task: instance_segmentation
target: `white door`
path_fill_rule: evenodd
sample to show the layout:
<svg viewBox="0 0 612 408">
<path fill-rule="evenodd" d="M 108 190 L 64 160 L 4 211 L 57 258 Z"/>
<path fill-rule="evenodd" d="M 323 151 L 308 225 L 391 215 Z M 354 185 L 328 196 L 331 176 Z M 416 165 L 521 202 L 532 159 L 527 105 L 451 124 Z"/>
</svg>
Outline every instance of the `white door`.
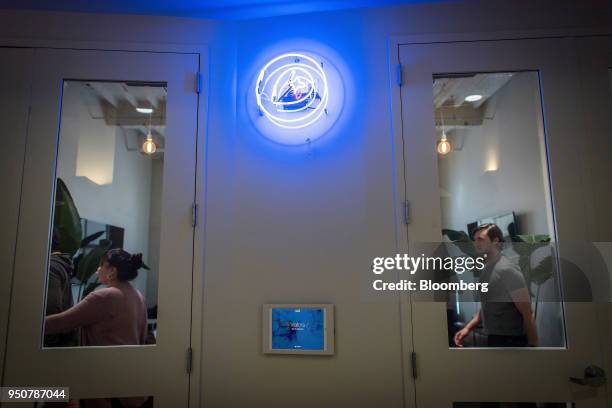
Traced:
<svg viewBox="0 0 612 408">
<path fill-rule="evenodd" d="M 589 142 L 589 153 L 593 183 L 593 194 L 592 207 L 588 210 L 595 214 L 608 214 L 603 217 L 597 217 L 592 226 L 595 244 L 602 253 L 607 255 L 606 259 L 608 270 L 612 270 L 612 218 L 609 213 L 612 206 L 612 191 L 610 179 L 612 172 L 612 144 L 606 130 L 612 127 L 612 37 L 605 36 L 601 37 L 583 38 L 577 40 L 580 61 L 580 73 L 582 97 L 584 105 L 586 134 Z M 612 316 L 612 302 L 601 302 L 603 349 L 607 373 L 612 369 Z M 608 404 L 612 403 L 612 386 L 608 386 Z"/>
<path fill-rule="evenodd" d="M 0 153 L 0 184 L 4 191 L 4 199 L 0 201 L 0 224 L 4 225 L 5 232 L 0 239 L 0 279 L 3 283 L 0 287 L 0 362 L 4 361 L 10 302 L 10 294 L 16 235 L 19 206 L 20 189 L 22 178 L 23 158 L 25 146 L 29 92 L 29 81 L 28 68 L 32 53 L 31 49 L 0 48 L 0 59 L 5 62 L 0 68 L 0 88 L 4 90 L 0 94 L 0 111 L 3 119 L 0 123 L 0 131 L 4 147 Z M 0 368 L 0 379 L 4 369 Z"/>
<path fill-rule="evenodd" d="M 558 406 L 574 403 L 578 407 L 605 407 L 606 386 L 592 387 L 570 382 L 570 377 L 581 378 L 587 365 L 604 366 L 599 333 L 597 304 L 581 301 L 598 294 L 598 283 L 582 265 L 589 263 L 579 246 L 593 240 L 591 214 L 585 211 L 592 198 L 588 177 L 589 161 L 586 149 L 575 45 L 572 39 L 536 39 L 399 45 L 399 55 L 403 77 L 401 96 L 406 198 L 410 203 L 410 223 L 407 228 L 409 252 L 420 256 L 421 243 L 438 243 L 451 240 L 441 229 L 467 232 L 476 225 L 493 222 L 500 226 L 505 236 L 540 234 L 550 237 L 554 251 L 549 246 L 528 258 L 530 272 L 523 277 L 532 294 L 531 305 L 539 338 L 538 347 L 524 347 L 511 341 L 508 347 L 494 346 L 500 337 L 518 339 L 510 330 L 510 318 L 476 325 L 458 348 L 454 343 L 454 334 L 466 325 L 481 307 L 477 297 L 467 291 L 445 292 L 441 302 L 424 301 L 413 295 L 407 306 L 411 314 L 416 377 L 416 404 L 420 407 L 475 407 L 485 403 L 552 403 Z M 549 254 L 551 275 L 538 280 L 534 267 Z M 503 249 L 509 261 L 519 265 L 519 255 L 509 243 Z M 436 147 L 444 139 L 451 144 L 448 154 L 439 154 Z M 443 247 L 451 255 L 461 247 L 446 242 Z M 470 272 L 458 277 L 470 281 Z M 440 152 L 445 153 L 449 150 L 440 145 Z M 609 285 L 609 276 L 601 281 Z"/>
<path fill-rule="evenodd" d="M 34 66 L 13 281 L 7 349 L 3 386 L 69 386 L 71 398 L 153 397 L 154 406 L 188 406 L 188 383 L 187 360 L 190 343 L 193 247 L 192 207 L 195 190 L 197 111 L 196 74 L 198 70 L 198 54 L 106 51 L 35 49 Z M 84 236 L 99 233 L 97 238 L 68 257 L 118 247 L 133 253 L 142 253 L 149 270 L 141 269 L 137 278 L 131 282 L 143 295 L 149 309 L 147 344 L 117 346 L 107 334 L 84 337 L 82 330 L 79 344 L 63 339 L 53 342 L 43 335 L 44 318 L 50 302 L 49 256 L 54 237 L 62 242 L 77 230 Z M 71 290 L 75 304 L 96 278 L 91 273 L 93 256 L 77 266 L 78 276 L 72 278 Z M 68 216 L 57 220 L 57 198 L 66 206 L 66 192 L 55 188 L 58 179 L 62 179 L 80 219 L 80 226 L 68 225 Z M 155 151 L 143 151 L 154 143 Z M 87 347 L 104 343 L 107 347 Z"/>
</svg>

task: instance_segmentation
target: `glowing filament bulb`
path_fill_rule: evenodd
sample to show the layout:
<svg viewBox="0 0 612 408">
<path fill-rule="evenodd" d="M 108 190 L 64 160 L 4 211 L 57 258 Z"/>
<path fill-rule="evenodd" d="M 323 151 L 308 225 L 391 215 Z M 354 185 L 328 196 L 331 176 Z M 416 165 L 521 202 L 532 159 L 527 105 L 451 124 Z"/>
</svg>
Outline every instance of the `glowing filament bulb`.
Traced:
<svg viewBox="0 0 612 408">
<path fill-rule="evenodd" d="M 143 152 L 150 155 L 151 154 L 155 153 L 156 149 L 156 145 L 153 140 L 152 138 L 152 134 L 149 132 L 147 135 L 146 139 L 142 146 Z"/>
<path fill-rule="evenodd" d="M 437 148 L 437 150 L 440 155 L 444 155 L 448 154 L 451 150 L 451 145 L 447 139 L 446 135 L 443 131 L 442 136 L 442 137 L 438 143 Z"/>
</svg>

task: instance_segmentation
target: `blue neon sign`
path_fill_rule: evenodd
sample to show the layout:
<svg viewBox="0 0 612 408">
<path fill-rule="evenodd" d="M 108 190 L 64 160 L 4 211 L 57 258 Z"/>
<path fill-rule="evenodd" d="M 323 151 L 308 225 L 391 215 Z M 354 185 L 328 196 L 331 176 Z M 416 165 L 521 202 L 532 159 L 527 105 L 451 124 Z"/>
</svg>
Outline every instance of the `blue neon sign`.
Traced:
<svg viewBox="0 0 612 408">
<path fill-rule="evenodd" d="M 306 127 L 316 122 L 327 110 L 329 96 L 328 81 L 321 62 L 317 62 L 314 58 L 300 53 L 286 53 L 272 59 L 261 69 L 257 78 L 255 89 L 255 96 L 260 112 L 275 125 L 287 129 L 298 129 Z"/>
</svg>

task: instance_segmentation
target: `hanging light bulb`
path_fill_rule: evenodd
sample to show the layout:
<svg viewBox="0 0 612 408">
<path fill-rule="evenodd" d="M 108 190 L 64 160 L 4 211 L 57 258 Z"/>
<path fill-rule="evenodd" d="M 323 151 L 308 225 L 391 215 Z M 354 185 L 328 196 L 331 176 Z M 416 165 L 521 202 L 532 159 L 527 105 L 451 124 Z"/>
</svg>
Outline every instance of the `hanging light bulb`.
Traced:
<svg viewBox="0 0 612 408">
<path fill-rule="evenodd" d="M 442 126 L 442 136 L 440 140 L 437 145 L 437 150 L 440 155 L 446 155 L 450 152 L 452 148 L 450 143 L 447 138 L 444 127 L 443 109 L 441 106 L 440 111 Z"/>
<path fill-rule="evenodd" d="M 153 111 L 149 112 L 149 122 L 148 131 L 145 142 L 144 142 L 142 146 L 143 152 L 150 155 L 151 154 L 155 153 L 156 149 L 156 145 L 153 140 L 151 130 L 151 116 L 152 112 Z"/>
<path fill-rule="evenodd" d="M 437 150 L 440 155 L 444 155 L 448 154 L 451 150 L 451 145 L 449 141 L 448 141 L 445 133 L 443 131 L 442 137 L 438 143 L 437 148 Z"/>
<path fill-rule="evenodd" d="M 155 153 L 156 149 L 156 145 L 153 140 L 152 138 L 152 134 L 149 132 L 147 136 L 145 141 L 142 146 L 143 152 L 147 154 L 151 154 Z"/>
</svg>

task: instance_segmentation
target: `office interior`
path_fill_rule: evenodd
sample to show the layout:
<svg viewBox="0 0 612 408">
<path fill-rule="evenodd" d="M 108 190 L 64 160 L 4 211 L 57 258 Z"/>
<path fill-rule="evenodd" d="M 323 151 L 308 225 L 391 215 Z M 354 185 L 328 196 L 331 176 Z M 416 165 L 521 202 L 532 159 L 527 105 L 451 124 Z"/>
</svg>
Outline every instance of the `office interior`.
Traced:
<svg viewBox="0 0 612 408">
<path fill-rule="evenodd" d="M 2 387 L 69 387 L 70 399 L 61 406 L 158 407 L 386 407 L 400 408 L 543 407 L 612 407 L 612 386 L 605 381 L 612 371 L 612 160 L 612 4 L 600 0 L 314 1 L 228 1 L 83 2 L 0 1 L 0 92 L 2 149 L 2 242 L 0 260 L 0 381 Z M 477 293 L 455 290 L 430 297 L 404 291 L 374 291 L 372 259 L 400 254 L 421 255 L 421 246 L 448 257 L 473 256 L 472 231 L 485 223 L 496 223 L 504 235 L 501 253 L 522 270 L 538 336 L 536 347 L 489 347 L 483 324 L 470 331 L 460 348 L 453 339 L 482 307 Z M 68 255 L 72 268 L 67 290 L 74 305 L 104 287 L 97 273 L 102 254 L 114 248 L 141 254 L 144 266 L 129 284 L 140 292 L 146 311 L 146 337 L 139 345 L 88 346 L 80 331 L 66 338 L 45 336 L 45 318 L 53 301 L 51 265 L 58 251 Z M 269 333 L 276 306 L 287 309 L 321 308 L 322 352 L 275 350 Z M 303 107 L 269 97 L 287 78 L 294 90 L 303 85 L 311 96 Z M 478 282 L 479 274 L 471 269 L 446 280 Z M 54 406 L 49 402 L 1 401 L 0 406 Z M 384 272 L 390 281 L 407 278 L 399 271 Z"/>
</svg>

